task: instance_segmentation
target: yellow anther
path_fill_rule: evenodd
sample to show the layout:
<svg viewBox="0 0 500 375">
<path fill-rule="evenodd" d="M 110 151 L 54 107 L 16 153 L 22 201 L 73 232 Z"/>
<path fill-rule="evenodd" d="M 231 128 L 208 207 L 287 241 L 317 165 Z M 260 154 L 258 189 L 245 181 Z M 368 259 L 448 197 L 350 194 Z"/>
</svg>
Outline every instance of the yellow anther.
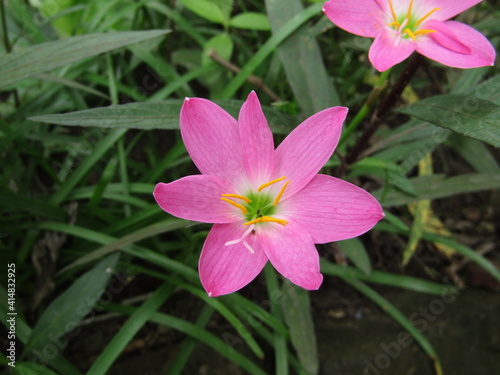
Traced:
<svg viewBox="0 0 500 375">
<path fill-rule="evenodd" d="M 222 197 L 220 199 L 234 206 L 235 207 L 239 208 L 242 212 L 244 214 L 248 213 L 247 212 L 247 210 L 244 206 L 229 199 Z"/>
<path fill-rule="evenodd" d="M 236 194 L 222 194 L 223 197 L 227 197 L 240 199 L 244 201 L 245 203 L 249 203 L 252 202 L 251 200 L 244 196 Z"/>
<path fill-rule="evenodd" d="M 420 24 L 428 17 L 433 13 L 436 11 L 440 10 L 440 8 L 435 8 L 429 12 L 421 18 L 415 23 L 414 28 L 418 27 L 419 23 Z"/>
<path fill-rule="evenodd" d="M 391 26 L 395 26 L 397 30 L 398 29 L 399 29 L 401 25 L 400 24 L 400 23 L 396 21 L 397 22 L 393 22 L 388 25 Z"/>
<path fill-rule="evenodd" d="M 408 28 L 407 27 L 404 31 L 404 33 L 408 34 L 414 41 L 416 41 L 416 37 L 412 31 Z"/>
<path fill-rule="evenodd" d="M 276 179 L 261 185 L 260 187 L 259 185 L 258 192 L 259 192 L 265 188 L 273 184 L 283 180 L 287 177 L 285 176 L 282 177 L 277 179 Z"/>
<path fill-rule="evenodd" d="M 283 186 L 280 191 L 278 195 L 276 197 L 274 201 L 273 206 L 276 206 L 284 193 L 285 190 L 287 186 L 290 182 L 291 181 L 287 181 Z"/>
<path fill-rule="evenodd" d="M 389 0 L 390 9 L 393 17 L 394 21 L 397 22 L 397 18 L 392 2 L 392 0 Z"/>
<path fill-rule="evenodd" d="M 416 36 L 419 35 L 425 35 L 427 34 L 436 32 L 436 30 L 435 30 L 422 29 L 417 31 L 413 34 Z"/>
<path fill-rule="evenodd" d="M 411 0 L 409 6 L 408 12 L 407 15 L 407 19 L 410 19 L 412 11 L 413 3 L 414 0 Z"/>
<path fill-rule="evenodd" d="M 255 219 L 246 223 L 244 223 L 244 225 L 248 225 L 266 222 L 272 222 L 277 223 L 281 225 L 285 226 L 289 223 L 287 221 L 283 219 L 279 219 L 268 216 L 262 216 L 262 217 Z"/>
</svg>

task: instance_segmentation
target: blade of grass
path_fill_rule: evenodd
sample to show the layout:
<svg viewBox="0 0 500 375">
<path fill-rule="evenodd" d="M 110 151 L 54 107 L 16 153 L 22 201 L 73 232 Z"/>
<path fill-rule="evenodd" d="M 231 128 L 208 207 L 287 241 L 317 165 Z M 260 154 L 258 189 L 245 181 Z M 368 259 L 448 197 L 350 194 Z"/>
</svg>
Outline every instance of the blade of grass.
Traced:
<svg viewBox="0 0 500 375">
<path fill-rule="evenodd" d="M 199 287 L 195 287 L 176 278 L 138 266 L 132 266 L 133 269 L 170 282 L 188 291 L 202 300 L 208 305 L 212 307 L 228 321 L 232 325 L 254 353 L 254 354 L 260 358 L 264 358 L 264 353 L 249 331 L 233 312 L 218 299 L 208 297 L 207 293 Z"/>
<path fill-rule="evenodd" d="M 401 275 L 374 270 L 370 275 L 367 275 L 361 271 L 355 268 L 346 266 L 342 266 L 334 264 L 325 260 L 321 260 L 321 271 L 326 274 L 343 278 L 348 277 L 372 283 L 375 283 L 414 291 L 424 293 L 435 295 L 442 295 L 454 291 L 455 289 L 447 285 L 443 285 L 429 281 L 403 275 Z"/>
<path fill-rule="evenodd" d="M 181 346 L 174 360 L 170 365 L 168 370 L 167 375 L 181 375 L 192 353 L 198 344 L 198 340 L 192 337 L 187 337 Z M 204 329 L 210 320 L 213 314 L 214 310 L 210 305 L 204 305 L 194 324 L 201 329 Z"/>
<path fill-rule="evenodd" d="M 166 232 L 185 227 L 187 222 L 180 219 L 170 219 L 141 228 L 136 231 L 125 236 L 110 242 L 105 245 L 94 250 L 79 258 L 75 261 L 68 265 L 58 272 L 59 275 L 72 269 L 100 258 L 114 251 L 147 238 Z"/>
<path fill-rule="evenodd" d="M 457 242 L 453 239 L 447 238 L 435 233 L 424 232 L 422 238 L 427 241 L 438 243 L 448 246 L 454 249 L 459 253 L 468 258 L 479 265 L 491 274 L 495 278 L 500 281 L 500 270 L 497 269 L 494 264 L 483 256 L 467 246 Z M 373 228 L 377 230 L 405 235 L 409 235 L 409 228 L 397 218 L 391 214 L 386 216 L 386 220 L 390 223 L 384 222 L 379 223 Z"/>
<path fill-rule="evenodd" d="M 303 24 L 311 18 L 321 13 L 323 3 L 317 3 L 308 7 L 291 19 L 277 32 L 254 54 L 237 75 L 236 75 L 222 92 L 219 97 L 222 99 L 228 99 L 234 96 L 239 88 L 244 84 L 247 79 L 268 56 L 275 51 L 280 44 Z"/>
<path fill-rule="evenodd" d="M 217 351 L 249 373 L 253 375 L 266 375 L 266 372 L 245 356 L 240 353 L 213 334 L 201 328 L 194 324 L 170 315 L 156 312 L 152 316 L 149 321 L 166 326 L 189 335 L 198 340 L 204 343 L 209 347 Z M 112 312 L 116 312 L 129 315 L 133 314 L 136 308 L 129 306 L 124 306 L 113 304 L 107 304 L 104 309 Z"/>
<path fill-rule="evenodd" d="M 403 327 L 417 342 L 432 361 L 435 369 L 436 375 L 441 375 L 443 374 L 440 360 L 438 355 L 434 348 L 428 339 L 405 317 L 402 312 L 393 305 L 374 290 L 355 278 L 347 277 L 343 277 L 343 280 L 363 294 L 378 305 L 379 307 Z"/>
<path fill-rule="evenodd" d="M 59 77 L 54 75 L 48 74 L 40 74 L 35 77 L 43 81 L 57 83 L 58 85 L 62 85 L 94 95 L 102 98 L 108 101 L 111 101 L 111 98 L 107 95 L 91 87 L 82 84 L 76 81 L 69 79 Z"/>
<path fill-rule="evenodd" d="M 189 280 L 198 280 L 198 273 L 184 264 L 148 249 L 135 245 L 127 245 L 121 249 L 126 253 L 160 266 L 168 270 L 181 275 Z M 83 238 L 91 242 L 95 242 L 100 244 L 105 245 L 117 240 L 117 238 L 100 232 L 85 228 L 62 223 L 50 222 L 41 222 L 38 227 L 44 229 L 68 234 L 76 237 Z"/>
<path fill-rule="evenodd" d="M 196 27 L 195 27 L 179 13 L 165 5 L 156 1 L 147 1 L 144 5 L 161 13 L 179 25 L 181 29 L 182 29 L 198 43 L 200 47 L 204 46 L 207 40 L 198 31 Z"/>
<path fill-rule="evenodd" d="M 124 142 L 124 138 L 118 139 L 118 149 L 119 171 L 122 188 L 122 193 L 125 198 L 130 198 L 130 188 L 128 176 L 127 165 L 127 159 L 125 151 Z M 129 217 L 131 214 L 131 209 L 129 205 L 125 203 L 124 207 L 124 211 L 125 217 Z"/>
<path fill-rule="evenodd" d="M 149 39 L 165 35 L 170 30 L 151 30 L 147 31 L 136 31 L 90 34 L 72 37 L 55 41 L 38 44 L 4 56 L 0 68 L 0 88 L 4 88 L 14 84 L 25 79 L 71 63 L 131 44 L 140 42 Z"/>
<path fill-rule="evenodd" d="M 49 203 L 56 206 L 63 202 L 69 194 L 76 186 L 80 181 L 92 168 L 116 142 L 118 140 L 126 133 L 127 129 L 116 129 L 111 132 L 98 143 L 91 154 L 87 156 L 68 178 L 61 185 L 54 195 L 50 198 Z"/>
<path fill-rule="evenodd" d="M 274 337 L 273 341 L 275 357 L 275 375 L 289 375 L 288 363 L 287 341 L 283 335 L 278 332 L 274 332 Z M 266 285 L 268 294 L 270 297 L 281 291 L 280 290 L 276 273 L 269 263 L 264 267 L 264 271 L 266 279 Z M 271 315 L 278 320 L 282 320 L 282 315 L 281 306 L 277 304 L 273 304 L 271 307 Z"/>
<path fill-rule="evenodd" d="M 152 316 L 165 302 L 170 296 L 174 289 L 174 285 L 168 282 L 165 282 L 149 296 L 149 298 L 138 308 L 134 311 L 130 317 L 111 341 L 104 349 L 87 372 L 87 375 L 105 375 L 123 350 L 136 334 Z"/>
</svg>

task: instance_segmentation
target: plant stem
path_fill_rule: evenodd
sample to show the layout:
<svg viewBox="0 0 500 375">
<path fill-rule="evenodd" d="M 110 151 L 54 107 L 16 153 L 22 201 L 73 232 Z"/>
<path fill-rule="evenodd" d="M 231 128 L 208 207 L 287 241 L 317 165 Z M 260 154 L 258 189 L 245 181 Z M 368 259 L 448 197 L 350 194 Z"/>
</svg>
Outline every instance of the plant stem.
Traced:
<svg viewBox="0 0 500 375">
<path fill-rule="evenodd" d="M 340 147 L 345 141 L 359 125 L 369 112 L 374 103 L 375 103 L 384 89 L 386 85 L 386 81 L 391 69 L 389 69 L 381 73 L 377 81 L 365 102 L 353 120 L 349 124 L 343 132 L 338 147 Z"/>
<path fill-rule="evenodd" d="M 3 38 L 3 42 L 6 53 L 10 53 L 11 51 L 11 47 L 10 42 L 8 37 L 8 33 L 6 20 L 4 4 L 4 0 L 0 0 L 0 15 L 2 27 Z M 16 108 L 20 106 L 18 94 L 16 89 L 13 90 L 15 104 Z"/>
<path fill-rule="evenodd" d="M 354 147 L 351 149 L 346 158 L 347 165 L 350 165 L 357 161 L 358 158 L 361 153 L 367 146 L 371 138 L 382 123 L 382 121 L 386 115 L 393 107 L 401 95 L 404 89 L 408 84 L 419 66 L 423 58 L 420 54 L 415 53 L 390 92 L 386 96 L 379 105 L 373 115 L 370 123 L 366 128 L 361 136 L 357 141 Z"/>
</svg>

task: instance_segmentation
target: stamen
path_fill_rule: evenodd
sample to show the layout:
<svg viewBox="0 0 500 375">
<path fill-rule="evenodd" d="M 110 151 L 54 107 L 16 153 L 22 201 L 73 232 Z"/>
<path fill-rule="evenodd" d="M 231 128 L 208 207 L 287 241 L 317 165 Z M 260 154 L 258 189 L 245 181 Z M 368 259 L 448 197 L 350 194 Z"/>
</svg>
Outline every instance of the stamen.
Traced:
<svg viewBox="0 0 500 375">
<path fill-rule="evenodd" d="M 415 32 L 414 31 L 414 35 L 425 35 L 427 34 L 436 32 L 436 30 L 424 29 L 420 29 L 422 30 L 419 30 Z"/>
<path fill-rule="evenodd" d="M 390 9 L 394 20 L 395 22 L 399 22 L 397 20 L 397 18 L 392 2 L 392 0 L 389 0 Z"/>
<path fill-rule="evenodd" d="M 230 200 L 231 199 L 229 199 L 222 197 L 220 199 L 234 206 L 235 207 L 239 208 L 242 212 L 244 214 L 248 213 L 247 212 L 247 208 L 242 205 Z"/>
<path fill-rule="evenodd" d="M 435 8 L 429 12 L 421 18 L 415 23 L 414 28 L 418 27 L 419 23 L 420 24 L 428 17 L 433 13 L 436 11 L 440 10 L 440 8 Z"/>
<path fill-rule="evenodd" d="M 245 241 L 243 241 L 243 244 L 248 250 L 251 254 L 254 254 L 255 252 L 251 246 Z"/>
<path fill-rule="evenodd" d="M 246 202 L 244 203 L 248 203 L 253 202 L 250 199 L 244 196 L 236 194 L 222 194 L 223 197 L 228 197 L 240 199 L 244 201 Z"/>
<path fill-rule="evenodd" d="M 395 26 L 396 29 L 399 29 L 401 25 L 400 24 L 400 23 L 396 21 L 397 22 L 392 22 L 387 26 Z"/>
<path fill-rule="evenodd" d="M 286 220 L 274 218 L 269 216 L 262 216 L 262 217 L 255 219 L 246 223 L 243 224 L 245 225 L 249 225 L 264 222 L 272 222 L 277 223 L 281 225 L 285 226 L 289 223 Z"/>
<path fill-rule="evenodd" d="M 407 18 L 410 19 L 412 11 L 413 3 L 414 0 L 411 0 L 409 6 L 408 12 L 407 14 Z"/>
<path fill-rule="evenodd" d="M 265 188 L 273 184 L 283 180 L 287 177 L 285 176 L 282 177 L 277 179 L 276 179 L 261 185 L 260 187 L 259 185 L 258 192 L 259 192 Z"/>
<path fill-rule="evenodd" d="M 414 41 L 416 41 L 416 37 L 412 31 L 408 28 L 407 27 L 404 31 L 404 33 L 408 34 Z"/>
<path fill-rule="evenodd" d="M 287 186 L 290 182 L 291 181 L 287 181 L 283 186 L 280 191 L 278 195 L 276 197 L 274 201 L 273 206 L 276 206 L 284 193 L 285 190 Z"/>
</svg>

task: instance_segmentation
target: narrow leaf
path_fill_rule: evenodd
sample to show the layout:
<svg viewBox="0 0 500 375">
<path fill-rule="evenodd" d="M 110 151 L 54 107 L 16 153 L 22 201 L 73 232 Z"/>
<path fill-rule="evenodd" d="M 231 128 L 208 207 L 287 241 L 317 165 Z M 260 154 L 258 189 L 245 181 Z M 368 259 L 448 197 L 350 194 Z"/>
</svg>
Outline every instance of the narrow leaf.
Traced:
<svg viewBox="0 0 500 375">
<path fill-rule="evenodd" d="M 236 28 L 254 30 L 262 30 L 267 31 L 271 29 L 269 21 L 266 15 L 261 13 L 251 12 L 245 12 L 237 15 L 230 20 L 230 25 Z"/>
<path fill-rule="evenodd" d="M 373 193 L 376 197 L 381 199 L 381 203 L 383 207 L 399 206 L 423 199 L 434 199 L 448 197 L 462 193 L 479 191 L 498 188 L 500 187 L 500 174 L 496 173 L 482 173 L 478 174 L 466 174 L 445 179 L 442 175 L 423 176 L 410 179 L 418 195 L 414 196 L 407 195 L 395 189 L 390 189 L 386 196 L 383 189 L 379 189 Z"/>
<path fill-rule="evenodd" d="M 43 351 L 46 345 L 52 345 L 56 342 L 63 346 L 64 340 L 60 338 L 66 333 L 75 328 L 81 319 L 90 312 L 102 294 L 112 275 L 114 267 L 119 258 L 119 254 L 113 254 L 113 255 L 101 261 L 89 271 L 80 277 L 65 291 L 54 300 L 46 309 L 38 320 L 36 325 L 33 330 L 25 351 Z"/>
<path fill-rule="evenodd" d="M 326 108 L 340 104 L 340 100 L 324 65 L 319 46 L 308 26 L 304 25 L 297 30 L 278 47 L 278 54 L 283 65 L 290 85 L 305 115 L 310 115 Z M 273 31 L 273 35 L 277 35 L 284 27 L 289 22 L 304 10 L 301 0 L 288 0 L 285 7 L 281 0 L 265 0 L 266 7 L 270 23 Z"/>
<path fill-rule="evenodd" d="M 446 128 L 468 137 L 483 141 L 496 147 L 500 147 L 500 106 L 489 101 L 479 99 L 473 96 L 461 95 L 442 95 L 422 100 L 399 110 L 401 112 L 432 123 L 438 126 Z"/>
<path fill-rule="evenodd" d="M 0 66 L 0 89 L 20 81 L 68 64 L 131 44 L 167 34 L 170 30 L 151 30 L 149 31 L 137 31 L 89 34 L 81 36 L 77 36 L 50 42 L 34 45 L 22 50 L 3 56 Z"/>
<path fill-rule="evenodd" d="M 283 304 L 282 311 L 290 333 L 291 341 L 297 353 L 299 360 L 309 374 L 317 374 L 319 370 L 319 364 L 317 348 L 317 343 L 314 329 L 314 325 L 310 311 L 311 307 L 308 291 L 298 287 L 288 281 L 284 281 L 282 289 L 283 291 Z"/>
<path fill-rule="evenodd" d="M 353 238 L 351 239 L 338 242 L 339 247 L 349 260 L 366 275 L 370 275 L 372 271 L 371 262 L 367 252 L 362 242 L 357 238 Z"/>
<path fill-rule="evenodd" d="M 165 100 L 167 101 L 136 103 L 132 103 L 72 112 L 61 114 L 50 114 L 30 117 L 29 120 L 39 122 L 71 126 L 130 129 L 179 129 L 179 115 L 183 100 Z M 263 109 L 270 126 L 274 133 L 278 133 L 285 134 L 289 132 L 294 122 L 292 117 L 286 115 L 274 108 L 268 107 L 264 107 Z M 232 115 L 236 118 L 243 102 L 236 100 L 221 100 L 216 102 Z"/>
</svg>

